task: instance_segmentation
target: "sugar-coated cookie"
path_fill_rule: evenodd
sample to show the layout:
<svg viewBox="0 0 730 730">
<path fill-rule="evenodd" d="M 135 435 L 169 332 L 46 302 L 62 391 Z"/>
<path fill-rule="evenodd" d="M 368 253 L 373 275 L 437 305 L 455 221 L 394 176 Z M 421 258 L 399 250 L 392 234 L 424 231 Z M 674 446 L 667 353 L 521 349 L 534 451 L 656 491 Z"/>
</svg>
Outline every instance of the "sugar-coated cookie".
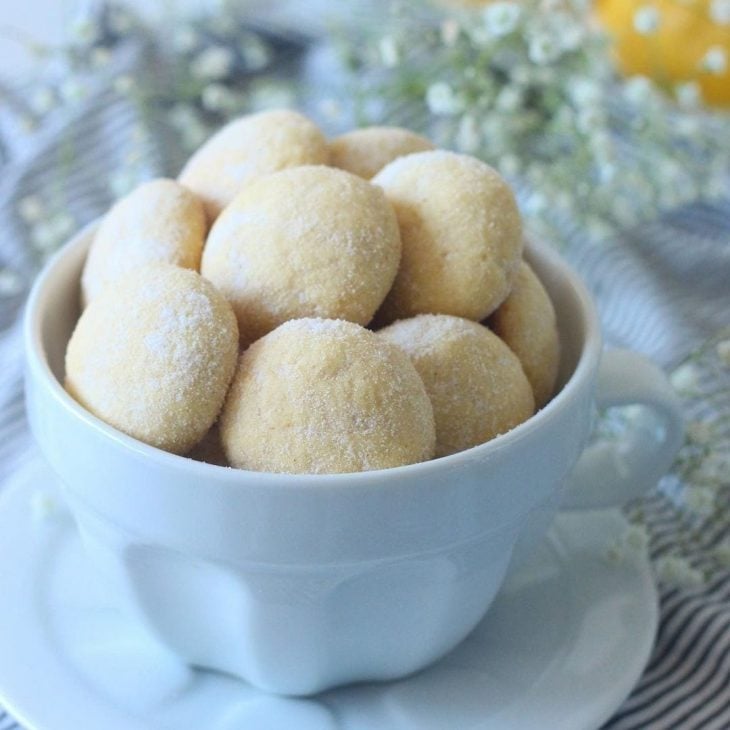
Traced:
<svg viewBox="0 0 730 730">
<path fill-rule="evenodd" d="M 488 325 L 499 337 L 505 341 L 520 360 L 526 375 L 532 386 L 537 408 L 542 407 L 551 397 L 555 387 L 560 357 L 559 339 L 554 308 L 550 299 L 542 284 L 528 264 L 522 262 L 512 291 L 488 321 Z"/>
<path fill-rule="evenodd" d="M 385 323 L 423 313 L 439 313 L 455 315 L 478 321 L 490 314 L 508 296 L 522 256 L 522 231 L 520 215 L 511 188 L 496 171 L 485 163 L 470 156 L 438 150 L 412 154 L 390 163 L 373 178 L 372 182 L 382 187 L 397 212 L 403 247 L 400 267 L 393 286 L 378 315 L 378 322 Z"/>
<path fill-rule="evenodd" d="M 391 286 L 399 265 L 401 245 L 395 213 L 381 190 L 351 173 L 324 166 L 303 166 L 278 172 L 258 179 L 241 191 L 213 225 L 203 254 L 201 271 L 231 303 L 238 319 L 242 344 L 247 345 L 289 319 L 308 317 L 340 318 L 364 325 L 369 322 Z"/>
<path fill-rule="evenodd" d="M 409 356 L 424 383 L 433 407 L 436 427 L 436 456 L 445 456 L 480 444 L 515 427 L 531 416 L 535 409 L 532 390 L 518 359 L 503 341 L 481 324 L 461 318 L 445 315 L 421 315 L 413 318 L 399 321 L 379 331 L 378 336 L 402 348 Z"/>
<path fill-rule="evenodd" d="M 305 116 L 290 110 L 272 110 L 245 116 L 231 122 L 215 134 L 192 155 L 179 175 L 179 180 L 201 197 L 211 222 L 248 182 L 260 176 L 286 168 L 307 164 L 328 164 L 329 150 L 327 141 L 317 126 Z"/>
<path fill-rule="evenodd" d="M 103 218 L 94 236 L 84 268 L 81 281 L 83 304 L 88 304 L 111 283 L 139 266 L 152 263 L 168 263 L 195 270 L 199 269 L 201 255 L 207 231 L 206 217 L 202 203 L 192 192 L 173 180 L 160 178 L 142 184 L 117 202 Z"/>
<path fill-rule="evenodd" d="M 156 447 L 179 454 L 185 454 L 203 437 L 214 422 L 220 410 L 237 361 L 238 337 L 235 317 L 229 305 L 212 285 L 195 272 L 170 265 L 156 264 L 140 268 L 111 285 L 84 310 L 70 339 L 66 354 L 65 389 L 83 406 L 102 420 L 131 436 Z"/>
<path fill-rule="evenodd" d="M 330 141 L 330 164 L 369 180 L 390 162 L 405 155 L 434 149 L 434 145 L 426 138 L 409 130 L 397 127 L 380 127 L 374 126 L 353 130 Z"/>
<path fill-rule="evenodd" d="M 249 347 L 243 354 L 220 419 L 220 430 L 225 451 L 232 465 L 241 468 L 262 471 L 292 473 L 342 473 L 388 468 L 426 460 L 432 457 L 435 437 L 432 408 L 423 383 L 405 353 L 382 338 L 358 325 L 340 320 L 307 318 L 287 322 Z"/>
</svg>

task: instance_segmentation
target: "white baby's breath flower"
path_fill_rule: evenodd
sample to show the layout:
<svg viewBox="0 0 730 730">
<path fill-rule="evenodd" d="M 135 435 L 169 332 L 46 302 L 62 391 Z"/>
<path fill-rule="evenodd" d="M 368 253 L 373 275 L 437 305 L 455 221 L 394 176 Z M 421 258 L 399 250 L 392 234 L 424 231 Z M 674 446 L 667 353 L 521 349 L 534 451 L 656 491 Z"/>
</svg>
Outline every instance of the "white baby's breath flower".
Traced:
<svg viewBox="0 0 730 730">
<path fill-rule="evenodd" d="M 256 110 L 283 108 L 293 106 L 296 102 L 295 94 L 290 85 L 283 83 L 278 83 L 267 80 L 262 83 L 251 86 L 248 93 L 251 109 Z"/>
<path fill-rule="evenodd" d="M 112 56 L 111 51 L 106 46 L 100 46 L 93 49 L 91 53 L 91 64 L 97 68 L 101 68 L 109 64 Z"/>
<path fill-rule="evenodd" d="M 217 83 L 213 83 L 206 86 L 201 93 L 201 102 L 203 107 L 208 110 L 214 112 L 220 112 L 231 111 L 237 106 L 237 97 L 225 85 Z"/>
<path fill-rule="evenodd" d="M 245 66 L 250 70 L 259 70 L 265 67 L 271 60 L 271 53 L 268 46 L 255 35 L 251 35 L 238 45 Z"/>
<path fill-rule="evenodd" d="M 585 78 L 577 78 L 569 82 L 568 91 L 571 101 L 577 106 L 582 107 L 593 106 L 599 104 L 603 97 L 602 91 L 598 84 L 593 79 Z"/>
<path fill-rule="evenodd" d="M 697 82 L 690 81 L 675 85 L 675 93 L 678 103 L 682 108 L 690 110 L 698 108 L 702 102 L 702 97 L 701 88 Z"/>
<path fill-rule="evenodd" d="M 625 83 L 623 87 L 624 96 L 631 102 L 637 105 L 644 104 L 654 96 L 654 87 L 653 83 L 648 77 L 641 75 L 636 75 L 629 78 Z"/>
<path fill-rule="evenodd" d="M 429 86 L 426 95 L 426 102 L 431 113 L 438 115 L 453 115 L 460 112 L 463 106 L 455 94 L 451 86 L 445 82 L 437 82 Z"/>
<path fill-rule="evenodd" d="M 62 97 L 66 102 L 72 103 L 77 102 L 86 97 L 88 93 L 88 89 L 80 80 L 70 77 L 62 82 L 59 90 Z"/>
<path fill-rule="evenodd" d="M 730 0 L 711 0 L 709 12 L 711 20 L 718 25 L 730 25 Z"/>
<path fill-rule="evenodd" d="M 543 33 L 535 36 L 530 39 L 528 49 L 528 56 L 531 61 L 538 65 L 543 65 L 551 63 L 555 61 L 560 57 L 562 50 L 559 42 L 553 37 L 547 34 Z"/>
<path fill-rule="evenodd" d="M 118 35 L 125 35 L 131 30 L 134 24 L 133 17 L 129 11 L 122 7 L 118 6 L 114 6 L 109 9 L 108 19 L 109 27 L 112 31 Z"/>
<path fill-rule="evenodd" d="M 335 121 L 340 119 L 343 114 L 343 108 L 341 103 L 336 99 L 329 97 L 321 100 L 318 105 L 320 113 L 327 119 Z"/>
<path fill-rule="evenodd" d="M 505 176 L 512 177 L 516 176 L 520 171 L 521 167 L 519 158 L 513 154 L 505 154 L 500 157 L 497 165 L 500 172 Z"/>
<path fill-rule="evenodd" d="M 685 506 L 689 512 L 700 517 L 707 517 L 713 514 L 716 506 L 716 498 L 715 491 L 709 486 L 689 485 L 684 488 L 684 494 Z"/>
<path fill-rule="evenodd" d="M 599 108 L 593 107 L 589 107 L 580 110 L 576 117 L 576 125 L 577 129 L 585 134 L 589 134 L 595 131 L 602 129 L 605 125 L 605 116 Z"/>
<path fill-rule="evenodd" d="M 618 172 L 616 164 L 608 161 L 600 161 L 597 168 L 598 177 L 601 183 L 610 183 L 616 179 Z"/>
<path fill-rule="evenodd" d="M 390 35 L 386 35 L 379 41 L 379 49 L 380 55 L 383 65 L 387 68 L 393 68 L 397 66 L 400 59 L 400 51 L 394 37 Z"/>
<path fill-rule="evenodd" d="M 137 176 L 134 171 L 126 167 L 122 167 L 110 175 L 109 180 L 109 186 L 111 194 L 115 198 L 121 198 L 132 190 L 138 184 Z"/>
<path fill-rule="evenodd" d="M 135 80 L 130 74 L 122 74 L 113 79 L 112 84 L 114 91 L 122 95 L 128 95 L 135 87 Z"/>
<path fill-rule="evenodd" d="M 605 239 L 612 235 L 615 229 L 604 220 L 595 216 L 589 216 L 586 222 L 586 228 L 590 237 L 593 239 L 598 240 Z"/>
<path fill-rule="evenodd" d="M 542 85 L 546 87 L 553 86 L 557 80 L 557 74 L 554 68 L 550 66 L 541 66 L 534 69 L 533 74 L 533 79 L 535 83 Z"/>
<path fill-rule="evenodd" d="M 589 137 L 589 141 L 590 149 L 598 162 L 600 163 L 613 161 L 614 155 L 614 143 L 609 133 L 604 129 L 593 129 Z"/>
<path fill-rule="evenodd" d="M 23 289 L 23 278 L 16 272 L 8 268 L 0 269 L 0 297 L 12 297 L 18 295 Z"/>
<path fill-rule="evenodd" d="M 645 554 L 649 541 L 649 535 L 645 527 L 638 525 L 629 525 L 621 535 L 615 538 L 606 552 L 609 562 L 615 565 L 621 565 L 632 559 Z"/>
<path fill-rule="evenodd" d="M 493 2 L 487 6 L 483 12 L 483 17 L 486 29 L 492 37 L 501 37 L 513 32 L 517 29 L 522 13 L 520 6 L 517 2 Z"/>
<path fill-rule="evenodd" d="M 49 224 L 57 241 L 61 243 L 74 231 L 75 223 L 73 218 L 69 213 L 61 212 L 51 218 Z"/>
<path fill-rule="evenodd" d="M 465 31 L 468 35 L 470 40 L 475 47 L 480 49 L 487 48 L 494 45 L 495 41 L 495 37 L 490 32 L 484 25 L 477 24 L 465 27 Z"/>
<path fill-rule="evenodd" d="M 521 88 L 510 85 L 505 85 L 498 94 L 495 101 L 495 105 L 498 110 L 506 112 L 513 112 L 521 107 L 523 100 L 523 93 Z"/>
<path fill-rule="evenodd" d="M 662 557 L 655 562 L 655 567 L 658 578 L 660 582 L 681 587 L 690 588 L 701 587 L 704 583 L 704 577 L 700 570 L 692 567 L 688 560 L 682 557 L 674 555 Z"/>
<path fill-rule="evenodd" d="M 707 50 L 700 63 L 700 68 L 705 71 L 712 74 L 719 75 L 723 74 L 727 68 L 727 55 L 724 49 L 719 44 L 711 47 Z"/>
<path fill-rule="evenodd" d="M 39 222 L 32 227 L 30 231 L 30 238 L 33 245 L 38 251 L 44 254 L 53 250 L 58 245 L 58 241 L 56 237 L 55 233 L 51 224 L 47 222 Z"/>
<path fill-rule="evenodd" d="M 580 48 L 585 38 L 585 30 L 582 24 L 569 21 L 561 28 L 558 36 L 562 49 L 566 51 L 574 51 Z"/>
<path fill-rule="evenodd" d="M 613 566 L 619 566 L 625 563 L 627 555 L 626 554 L 626 547 L 621 541 L 617 541 L 608 546 L 605 552 L 605 557 L 608 563 Z"/>
<path fill-rule="evenodd" d="M 173 39 L 173 44 L 176 50 L 183 53 L 187 53 L 197 48 L 200 42 L 200 38 L 194 29 L 188 26 L 182 26 L 175 31 Z"/>
<path fill-rule="evenodd" d="M 99 32 L 99 28 L 90 18 L 82 17 L 74 21 L 71 26 L 71 33 L 74 38 L 83 43 L 90 44 L 94 42 L 98 38 Z"/>
<path fill-rule="evenodd" d="M 683 176 L 683 171 L 681 165 L 676 160 L 670 159 L 659 161 L 658 169 L 658 173 L 664 181 L 670 184 L 680 182 Z"/>
<path fill-rule="evenodd" d="M 652 35 L 658 30 L 661 20 L 661 16 L 657 8 L 651 5 L 643 5 L 636 10 L 633 16 L 633 25 L 636 32 L 642 35 Z"/>
<path fill-rule="evenodd" d="M 51 88 L 43 86 L 35 90 L 31 93 L 30 103 L 31 107 L 35 113 L 43 116 L 53 109 L 56 102 L 56 97 Z"/>
<path fill-rule="evenodd" d="M 481 141 L 480 129 L 477 121 L 473 115 L 464 115 L 460 121 L 456 139 L 459 149 L 468 153 L 473 153 L 479 148 Z"/>
<path fill-rule="evenodd" d="M 725 339 L 716 344 L 716 353 L 722 364 L 726 367 L 730 367 L 730 339 Z"/>
<path fill-rule="evenodd" d="M 450 47 L 454 45 L 458 39 L 460 32 L 460 27 L 458 22 L 454 18 L 450 18 L 443 21 L 440 26 L 440 36 L 444 44 L 448 47 Z"/>
<path fill-rule="evenodd" d="M 699 467 L 692 472 L 691 477 L 695 483 L 714 487 L 730 485 L 730 454 L 725 454 L 714 451 L 703 459 Z"/>
<path fill-rule="evenodd" d="M 38 222 L 43 217 L 44 211 L 44 206 L 41 200 L 36 195 L 31 195 L 25 197 L 18 202 L 18 212 L 23 221 L 27 224 Z"/>
<path fill-rule="evenodd" d="M 194 76 L 200 79 L 207 79 L 214 80 L 226 77 L 230 72 L 233 66 L 235 59 L 233 52 L 228 48 L 221 46 L 213 46 L 206 49 L 196 56 L 191 65 L 191 71 Z"/>
<path fill-rule="evenodd" d="M 681 366 L 672 373 L 670 377 L 670 381 L 673 387 L 680 393 L 691 393 L 697 390 L 698 382 L 698 372 L 696 366 L 690 362 Z"/>
<path fill-rule="evenodd" d="M 696 116 L 690 115 L 682 115 L 676 120 L 675 127 L 676 131 L 681 135 L 691 140 L 693 138 L 700 132 L 701 126 L 700 122 Z"/>
<path fill-rule="evenodd" d="M 636 524 L 631 524 L 624 533 L 623 540 L 627 547 L 634 553 L 644 553 L 648 547 L 650 539 L 648 531 L 644 525 Z"/>
<path fill-rule="evenodd" d="M 526 86 L 530 84 L 532 80 L 532 69 L 526 64 L 522 63 L 514 66 L 510 69 L 510 80 L 515 84 L 522 86 Z"/>
</svg>

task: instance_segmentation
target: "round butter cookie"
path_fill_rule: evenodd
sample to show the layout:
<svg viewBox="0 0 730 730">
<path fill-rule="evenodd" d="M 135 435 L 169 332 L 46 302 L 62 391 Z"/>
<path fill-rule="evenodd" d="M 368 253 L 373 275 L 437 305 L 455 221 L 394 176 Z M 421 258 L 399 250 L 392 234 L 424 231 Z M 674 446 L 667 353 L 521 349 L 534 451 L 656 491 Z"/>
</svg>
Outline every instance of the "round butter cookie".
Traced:
<svg viewBox="0 0 730 730">
<path fill-rule="evenodd" d="M 238 352 L 238 336 L 235 318 L 230 306 L 212 285 L 195 272 L 170 265 L 154 264 L 139 269 L 113 284 L 84 310 L 69 341 L 66 354 L 65 389 L 84 407 L 105 422 L 140 441 L 177 454 L 185 454 L 204 436 L 216 419 L 235 369 Z"/>
<path fill-rule="evenodd" d="M 402 348 L 410 358 L 424 383 L 433 407 L 436 429 L 436 456 L 445 456 L 480 444 L 508 431 L 530 417 L 535 410 L 532 390 L 518 359 L 505 343 L 483 325 L 459 317 L 426 314 L 399 321 L 379 331 L 378 336 Z"/>
<path fill-rule="evenodd" d="M 403 250 L 398 274 L 378 316 L 378 322 L 385 323 L 423 313 L 438 313 L 455 315 L 478 321 L 490 314 L 508 296 L 522 256 L 522 225 L 514 196 L 509 186 L 497 172 L 485 163 L 466 155 L 437 150 L 408 155 L 389 164 L 374 177 L 372 182 L 382 187 L 395 209 L 399 221 Z"/>
<path fill-rule="evenodd" d="M 378 173 L 387 164 L 400 157 L 410 154 L 434 149 L 434 145 L 428 139 L 409 130 L 397 127 L 367 127 L 348 132 L 330 141 L 330 165 L 341 168 L 368 180 Z"/>
<path fill-rule="evenodd" d="M 325 137 L 316 125 L 302 114 L 289 110 L 274 110 L 248 115 L 231 122 L 216 133 L 193 154 L 179 175 L 179 181 L 198 194 L 203 201 L 210 221 L 214 220 L 222 210 L 246 184 L 258 177 L 283 169 L 308 164 L 328 164 L 329 150 Z"/>
<path fill-rule="evenodd" d="M 88 304 L 111 283 L 139 266 L 152 263 L 168 263 L 198 271 L 207 229 L 206 216 L 201 202 L 193 193 L 175 181 L 162 178 L 143 183 L 117 202 L 103 218 L 93 238 L 81 278 L 83 305 Z"/>
<path fill-rule="evenodd" d="M 391 286 L 398 267 L 401 247 L 396 217 L 382 190 L 345 171 L 323 166 L 304 166 L 278 172 L 256 180 L 239 193 L 212 227 L 202 258 L 201 271 L 231 303 L 238 319 L 242 344 L 247 345 L 289 319 L 312 317 L 343 319 L 365 325 L 370 321 Z"/>
<path fill-rule="evenodd" d="M 560 356 L 559 338 L 554 307 L 544 287 L 529 265 L 522 262 L 513 289 L 507 298 L 488 320 L 488 325 L 510 348 L 519 358 L 525 373 L 532 386 L 537 408 L 544 406 L 553 394 L 557 378 Z"/>
<path fill-rule="evenodd" d="M 381 469 L 419 462 L 432 457 L 435 437 L 432 408 L 422 381 L 405 353 L 370 331 L 347 321 L 307 318 L 287 322 L 252 345 L 243 354 L 220 419 L 220 430 L 225 451 L 232 465 L 249 470 L 290 473 L 342 473 Z"/>
</svg>

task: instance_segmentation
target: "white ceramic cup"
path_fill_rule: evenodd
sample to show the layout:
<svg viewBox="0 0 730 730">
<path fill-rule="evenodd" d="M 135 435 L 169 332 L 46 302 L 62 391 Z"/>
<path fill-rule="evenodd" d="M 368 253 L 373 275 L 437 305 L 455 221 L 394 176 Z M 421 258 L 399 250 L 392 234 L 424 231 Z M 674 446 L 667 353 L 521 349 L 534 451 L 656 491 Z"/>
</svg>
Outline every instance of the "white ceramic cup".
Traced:
<svg viewBox="0 0 730 730">
<path fill-rule="evenodd" d="M 264 690 L 301 696 L 357 680 L 384 680 L 404 676 L 428 665 L 458 644 L 482 618 L 498 590 L 515 551 L 523 556 L 540 538 L 561 503 L 584 507 L 619 503 L 646 490 L 667 470 L 682 439 L 679 405 L 661 372 L 641 357 L 629 352 L 606 353 L 601 362 L 601 340 L 595 310 L 581 282 L 552 251 L 530 245 L 528 257 L 556 305 L 562 348 L 560 390 L 549 404 L 519 427 L 481 446 L 428 462 L 380 471 L 324 476 L 249 472 L 200 463 L 147 446 L 103 423 L 76 403 L 62 388 L 64 351 L 79 313 L 79 279 L 92 231 L 86 228 L 48 263 L 31 293 L 25 322 L 27 408 L 34 436 L 58 477 L 86 546 L 119 597 L 155 635 L 189 663 L 234 674 Z M 567 478 L 587 444 L 595 404 L 643 403 L 647 415 L 609 447 L 589 450 L 581 458 L 572 487 Z"/>
</svg>

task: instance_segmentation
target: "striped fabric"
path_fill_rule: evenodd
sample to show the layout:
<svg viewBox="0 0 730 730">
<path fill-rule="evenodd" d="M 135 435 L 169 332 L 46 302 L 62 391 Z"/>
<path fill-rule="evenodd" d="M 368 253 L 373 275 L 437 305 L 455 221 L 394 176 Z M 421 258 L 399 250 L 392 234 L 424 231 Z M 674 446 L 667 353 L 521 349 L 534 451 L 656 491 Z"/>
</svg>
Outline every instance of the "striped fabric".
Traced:
<svg viewBox="0 0 730 730">
<path fill-rule="evenodd" d="M 577 232 L 566 231 L 569 258 L 594 292 L 609 343 L 641 350 L 666 367 L 674 366 L 692 348 L 730 322 L 730 203 L 696 205 L 667 215 L 660 220 L 602 244 L 585 244 Z M 65 166 L 64 198 L 79 225 L 101 214 L 111 203 L 107 177 L 122 164 L 123 144 L 141 120 L 137 110 L 113 94 L 103 82 L 76 111 L 54 117 L 33 137 L 33 144 L 15 144 L 11 123 L 0 114 L 0 173 L 0 267 L 9 266 L 30 282 L 39 262 L 29 251 L 28 233 L 17 212 L 20 199 L 48 187 L 61 160 Z M 662 591 L 660 631 L 651 661 L 637 688 L 606 727 L 615 730 L 657 729 L 718 730 L 730 728 L 730 573 L 700 588 Z M 0 484 L 26 460 L 34 457 L 23 413 L 22 360 L 19 321 L 25 292 L 0 300 Z M 657 491 L 643 506 L 655 537 L 651 546 L 655 558 L 668 552 L 683 538 L 687 529 L 663 492 Z M 726 515 L 709 522 L 700 539 L 691 547 L 695 566 L 709 565 L 709 550 L 730 536 Z M 146 48 L 123 48 L 113 62 L 110 73 L 150 73 L 150 57 Z M 145 148 L 145 170 L 149 175 L 176 172 L 160 152 L 162 143 Z M 0 707 L 0 730 L 18 730 L 19 726 Z M 729 503 L 721 510 L 728 515 Z"/>
</svg>

